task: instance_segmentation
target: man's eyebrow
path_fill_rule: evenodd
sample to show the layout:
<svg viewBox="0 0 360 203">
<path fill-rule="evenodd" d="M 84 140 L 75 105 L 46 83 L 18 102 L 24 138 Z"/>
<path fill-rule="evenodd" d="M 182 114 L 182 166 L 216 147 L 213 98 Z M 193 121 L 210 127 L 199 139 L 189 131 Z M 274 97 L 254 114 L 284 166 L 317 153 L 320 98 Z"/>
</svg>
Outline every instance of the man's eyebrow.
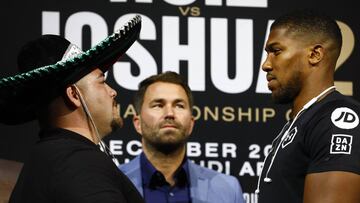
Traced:
<svg viewBox="0 0 360 203">
<path fill-rule="evenodd" d="M 155 98 L 151 100 L 150 103 L 163 103 L 164 101 L 164 99 L 160 98 Z"/>
<path fill-rule="evenodd" d="M 265 51 L 269 51 L 273 49 L 273 47 L 279 44 L 278 42 L 272 42 L 274 43 L 267 44 L 265 47 Z"/>
<path fill-rule="evenodd" d="M 186 100 L 182 98 L 177 98 L 179 99 L 175 99 L 174 103 L 175 101 L 175 103 L 186 102 Z"/>
<path fill-rule="evenodd" d="M 105 74 L 103 73 L 99 73 L 97 77 L 98 79 L 101 78 L 105 77 Z"/>
<path fill-rule="evenodd" d="M 155 98 L 149 102 L 154 103 L 161 103 L 165 101 L 165 99 L 161 98 Z M 184 102 L 187 100 L 180 98 L 179 99 L 175 99 L 173 102 L 175 103 Z"/>
</svg>

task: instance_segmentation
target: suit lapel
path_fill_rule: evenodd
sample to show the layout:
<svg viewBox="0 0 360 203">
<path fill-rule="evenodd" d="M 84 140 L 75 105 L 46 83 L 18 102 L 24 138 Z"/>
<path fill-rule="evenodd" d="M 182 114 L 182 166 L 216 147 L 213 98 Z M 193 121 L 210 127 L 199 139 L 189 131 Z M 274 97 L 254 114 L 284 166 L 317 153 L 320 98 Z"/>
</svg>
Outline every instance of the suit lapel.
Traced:
<svg viewBox="0 0 360 203">
<path fill-rule="evenodd" d="M 208 179 L 204 176 L 203 172 L 200 167 L 199 167 L 189 160 L 188 161 L 190 180 L 190 194 L 192 199 L 192 203 L 203 203 L 207 202 L 208 192 Z"/>
<path fill-rule="evenodd" d="M 127 167 L 122 168 L 120 167 L 124 174 L 127 175 L 137 189 L 143 197 L 143 195 L 142 180 L 140 164 L 140 157 L 138 156 L 131 161 L 130 161 Z"/>
</svg>

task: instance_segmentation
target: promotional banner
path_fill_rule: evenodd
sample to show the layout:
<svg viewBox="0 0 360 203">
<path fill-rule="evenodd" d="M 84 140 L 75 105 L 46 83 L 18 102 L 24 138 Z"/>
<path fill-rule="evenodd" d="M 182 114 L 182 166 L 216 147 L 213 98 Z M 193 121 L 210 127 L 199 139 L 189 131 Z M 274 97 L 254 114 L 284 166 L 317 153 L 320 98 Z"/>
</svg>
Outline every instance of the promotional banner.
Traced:
<svg viewBox="0 0 360 203">
<path fill-rule="evenodd" d="M 187 146 L 187 156 L 198 164 L 238 178 L 243 189 L 246 202 L 257 203 L 255 192 L 257 179 L 261 171 L 263 160 L 271 148 L 271 142 L 277 135 L 288 118 L 290 105 L 277 105 L 272 102 L 265 75 L 261 68 L 261 64 L 266 58 L 264 46 L 271 24 L 276 17 L 290 10 L 301 8 L 314 8 L 327 13 L 336 19 L 342 31 L 344 44 L 335 75 L 337 90 L 360 101 L 360 86 L 358 66 L 360 57 L 358 41 L 357 37 L 360 33 L 360 26 L 358 20 L 358 11 L 354 6 L 354 2 L 347 0 L 332 2 L 322 0 L 314 2 L 307 0 L 289 2 L 284 0 L 271 1 L 267 0 L 129 0 L 73 1 L 37 0 L 19 2 L 15 1 L 4 1 L 1 10 L 1 38 L 2 42 L 0 66 L 0 77 L 10 76 L 17 73 L 16 57 L 21 45 L 44 34 L 55 34 L 63 36 L 73 43 L 86 50 L 118 29 L 129 19 L 136 14 L 142 15 L 142 28 L 139 39 L 117 63 L 106 73 L 107 83 L 117 91 L 117 100 L 121 105 L 121 114 L 125 122 L 124 127 L 107 137 L 105 141 L 120 164 L 129 161 L 141 152 L 140 136 L 136 132 L 132 124 L 132 116 L 136 113 L 132 104 L 132 98 L 140 81 L 151 75 L 168 71 L 174 71 L 180 73 L 188 83 L 194 94 L 195 104 L 193 114 L 196 120 L 195 127 Z M 38 126 L 36 121 L 17 126 L 7 126 L 0 123 L 0 158 L 23 162 L 27 157 L 30 148 L 38 139 Z"/>
</svg>

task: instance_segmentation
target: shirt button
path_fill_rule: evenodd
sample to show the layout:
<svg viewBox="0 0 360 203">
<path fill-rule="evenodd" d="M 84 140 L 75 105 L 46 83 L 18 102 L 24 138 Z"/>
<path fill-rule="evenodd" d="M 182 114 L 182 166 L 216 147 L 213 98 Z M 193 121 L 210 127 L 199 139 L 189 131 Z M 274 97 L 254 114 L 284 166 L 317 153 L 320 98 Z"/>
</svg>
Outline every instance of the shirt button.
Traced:
<svg viewBox="0 0 360 203">
<path fill-rule="evenodd" d="M 174 195 L 174 193 L 170 192 L 169 195 L 173 197 Z"/>
</svg>

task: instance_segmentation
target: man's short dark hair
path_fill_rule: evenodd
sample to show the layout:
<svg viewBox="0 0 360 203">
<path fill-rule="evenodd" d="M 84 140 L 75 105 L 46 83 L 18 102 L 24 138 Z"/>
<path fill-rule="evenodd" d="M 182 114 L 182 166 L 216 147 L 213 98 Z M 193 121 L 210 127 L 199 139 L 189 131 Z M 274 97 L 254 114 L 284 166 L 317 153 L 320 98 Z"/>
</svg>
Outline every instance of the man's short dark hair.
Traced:
<svg viewBox="0 0 360 203">
<path fill-rule="evenodd" d="M 151 76 L 140 82 L 138 90 L 135 94 L 134 99 L 134 106 L 137 114 L 140 114 L 142 105 L 144 100 L 144 96 L 147 89 L 150 85 L 159 82 L 171 83 L 173 84 L 180 85 L 185 91 L 188 98 L 189 105 L 191 110 L 192 110 L 193 104 L 193 96 L 191 90 L 187 84 L 179 74 L 175 72 L 169 71 L 156 75 Z"/>
<path fill-rule="evenodd" d="M 338 25 L 335 20 L 331 18 L 327 15 L 323 13 L 308 9 L 303 9 L 301 10 L 297 10 L 290 13 L 284 15 L 276 19 L 274 23 L 271 26 L 271 30 L 276 28 L 285 27 L 291 32 L 302 34 L 306 36 L 312 35 L 322 37 L 325 39 L 329 39 L 333 41 L 337 50 L 338 50 L 339 54 L 341 49 L 342 43 L 342 37 L 340 29 Z"/>
</svg>

